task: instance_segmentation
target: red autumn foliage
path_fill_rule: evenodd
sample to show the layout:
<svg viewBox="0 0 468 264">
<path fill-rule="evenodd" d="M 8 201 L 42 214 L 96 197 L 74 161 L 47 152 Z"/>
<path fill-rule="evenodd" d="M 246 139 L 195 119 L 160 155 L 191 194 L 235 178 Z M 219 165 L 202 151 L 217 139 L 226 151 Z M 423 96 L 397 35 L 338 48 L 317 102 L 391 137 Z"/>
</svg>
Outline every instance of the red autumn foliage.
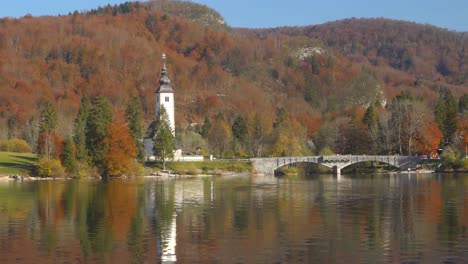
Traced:
<svg viewBox="0 0 468 264">
<path fill-rule="evenodd" d="M 115 121 L 108 126 L 106 139 L 105 137 L 104 142 L 107 149 L 107 153 L 104 158 L 106 173 L 111 176 L 118 176 L 127 174 L 133 171 L 135 165 L 136 149 L 134 142 L 129 129 L 126 123 L 120 119 Z"/>
<path fill-rule="evenodd" d="M 431 154 L 437 153 L 437 149 L 439 148 L 440 142 L 443 136 L 437 124 L 433 120 L 428 120 L 423 124 L 423 128 L 417 133 L 415 147 L 420 154 L 432 155 Z"/>
<path fill-rule="evenodd" d="M 275 120 L 275 109 L 281 107 L 305 129 L 309 137 L 313 137 L 324 123 L 318 113 L 337 117 L 349 116 L 350 106 L 356 103 L 348 101 L 355 93 L 351 84 L 365 72 L 370 72 L 387 102 L 402 91 L 409 91 L 424 98 L 426 104 L 433 109 L 438 87 L 447 86 L 457 98 L 468 90 L 466 76 L 466 38 L 461 34 L 426 25 L 381 19 L 350 19 L 307 27 L 288 27 L 272 29 L 231 29 L 213 22 L 207 26 L 193 21 L 192 8 L 184 8 L 191 3 L 162 4 L 157 2 L 129 3 L 124 7 L 105 7 L 86 13 L 76 13 L 68 16 L 13 19 L 0 19 L 0 122 L 3 126 L 11 117 L 18 120 L 14 128 L 19 132 L 30 117 L 38 115 L 39 107 L 44 100 L 52 100 L 61 116 L 57 130 L 64 135 L 70 132 L 70 124 L 74 121 L 81 96 L 103 95 L 109 98 L 116 108 L 123 109 L 129 96 L 137 94 L 141 100 L 147 123 L 154 117 L 154 94 L 161 68 L 161 55 L 164 51 L 168 56 L 167 67 L 175 90 L 176 104 L 176 121 L 183 127 L 220 113 L 229 118 L 240 114 L 246 116 L 253 112 L 261 112 L 271 120 Z M 320 48 L 320 52 L 316 51 L 302 58 L 298 55 L 305 48 Z M 305 99 L 306 91 L 310 92 L 313 100 Z M 0 137 L 5 137 L 8 129 L 2 129 Z M 202 12 L 199 17 L 207 17 Z"/>
</svg>

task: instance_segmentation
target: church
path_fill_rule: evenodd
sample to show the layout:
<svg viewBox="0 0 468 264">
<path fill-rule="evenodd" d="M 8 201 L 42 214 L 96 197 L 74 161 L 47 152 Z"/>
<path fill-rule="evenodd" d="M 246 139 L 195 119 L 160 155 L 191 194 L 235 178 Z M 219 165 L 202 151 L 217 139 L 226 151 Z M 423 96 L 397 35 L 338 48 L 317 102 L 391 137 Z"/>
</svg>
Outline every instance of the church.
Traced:
<svg viewBox="0 0 468 264">
<path fill-rule="evenodd" d="M 160 80 L 159 81 L 159 87 L 156 91 L 156 117 L 160 117 L 160 111 L 163 105 L 166 110 L 168 115 L 171 129 L 175 137 L 175 116 L 174 97 L 174 93 L 172 88 L 170 78 L 169 80 L 166 64 L 166 56 L 163 52 L 162 59 L 163 57 L 163 66 Z"/>
<path fill-rule="evenodd" d="M 175 138 L 175 104 L 174 91 L 171 85 L 171 82 L 168 76 L 168 71 L 166 65 L 166 54 L 163 53 L 162 57 L 163 63 L 161 74 L 159 81 L 159 86 L 156 90 L 156 100 L 155 106 L 156 120 L 152 122 L 147 130 L 146 135 L 144 140 L 144 144 L 147 160 L 155 160 L 153 149 L 153 139 L 155 136 L 155 128 L 160 116 L 161 108 L 164 107 L 168 115 L 170 125 L 172 132 Z M 174 161 L 202 161 L 204 156 L 192 155 L 184 155 L 182 149 L 175 149 L 174 152 Z"/>
</svg>

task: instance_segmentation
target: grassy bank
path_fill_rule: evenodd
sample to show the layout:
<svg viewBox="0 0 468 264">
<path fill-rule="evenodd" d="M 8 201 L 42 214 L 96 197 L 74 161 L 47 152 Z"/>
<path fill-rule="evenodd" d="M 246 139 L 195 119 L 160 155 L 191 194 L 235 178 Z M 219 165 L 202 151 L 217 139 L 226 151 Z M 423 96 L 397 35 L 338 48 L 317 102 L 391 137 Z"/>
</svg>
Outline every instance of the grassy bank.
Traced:
<svg viewBox="0 0 468 264">
<path fill-rule="evenodd" d="M 22 153 L 4 152 L 0 152 L 0 175 L 22 174 L 20 175 L 30 174 L 32 168 L 36 165 L 37 161 L 37 155 L 30 153 Z"/>
<path fill-rule="evenodd" d="M 205 161 L 201 162 L 166 162 L 166 170 L 170 170 L 177 174 L 195 175 L 202 174 L 220 174 L 223 172 L 235 172 L 239 173 L 252 171 L 252 166 L 250 162 L 240 161 Z M 159 162 L 147 163 L 148 167 L 158 170 L 162 170 L 162 163 Z"/>
</svg>

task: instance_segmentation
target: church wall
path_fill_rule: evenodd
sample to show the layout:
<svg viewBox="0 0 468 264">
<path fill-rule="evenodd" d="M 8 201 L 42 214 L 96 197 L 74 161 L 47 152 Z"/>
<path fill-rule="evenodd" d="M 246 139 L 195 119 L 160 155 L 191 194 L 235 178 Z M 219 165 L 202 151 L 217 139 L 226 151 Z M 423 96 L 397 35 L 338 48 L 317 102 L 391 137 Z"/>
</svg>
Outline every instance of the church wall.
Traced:
<svg viewBox="0 0 468 264">
<path fill-rule="evenodd" d="M 175 115 L 174 98 L 174 94 L 172 93 L 161 93 L 157 95 L 156 104 L 156 112 L 157 116 L 159 116 L 160 104 L 162 104 L 166 110 L 168 114 L 169 119 L 171 127 L 174 135 L 175 131 Z M 170 98 L 168 99 L 170 100 L 166 101 L 166 97 Z"/>
</svg>

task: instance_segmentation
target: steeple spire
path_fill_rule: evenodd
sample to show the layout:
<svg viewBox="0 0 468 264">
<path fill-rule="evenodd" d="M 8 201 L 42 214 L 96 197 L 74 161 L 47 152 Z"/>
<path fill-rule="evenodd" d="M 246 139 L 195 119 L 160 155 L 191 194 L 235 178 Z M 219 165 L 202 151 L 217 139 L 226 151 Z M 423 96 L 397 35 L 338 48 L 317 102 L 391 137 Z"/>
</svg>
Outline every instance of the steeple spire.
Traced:
<svg viewBox="0 0 468 264">
<path fill-rule="evenodd" d="M 161 77 L 159 81 L 160 86 L 157 92 L 167 92 L 171 93 L 173 92 L 172 88 L 170 84 L 171 82 L 168 76 L 168 73 L 166 65 L 166 58 L 167 58 L 165 53 L 162 54 L 163 66 L 161 74 Z"/>
</svg>

